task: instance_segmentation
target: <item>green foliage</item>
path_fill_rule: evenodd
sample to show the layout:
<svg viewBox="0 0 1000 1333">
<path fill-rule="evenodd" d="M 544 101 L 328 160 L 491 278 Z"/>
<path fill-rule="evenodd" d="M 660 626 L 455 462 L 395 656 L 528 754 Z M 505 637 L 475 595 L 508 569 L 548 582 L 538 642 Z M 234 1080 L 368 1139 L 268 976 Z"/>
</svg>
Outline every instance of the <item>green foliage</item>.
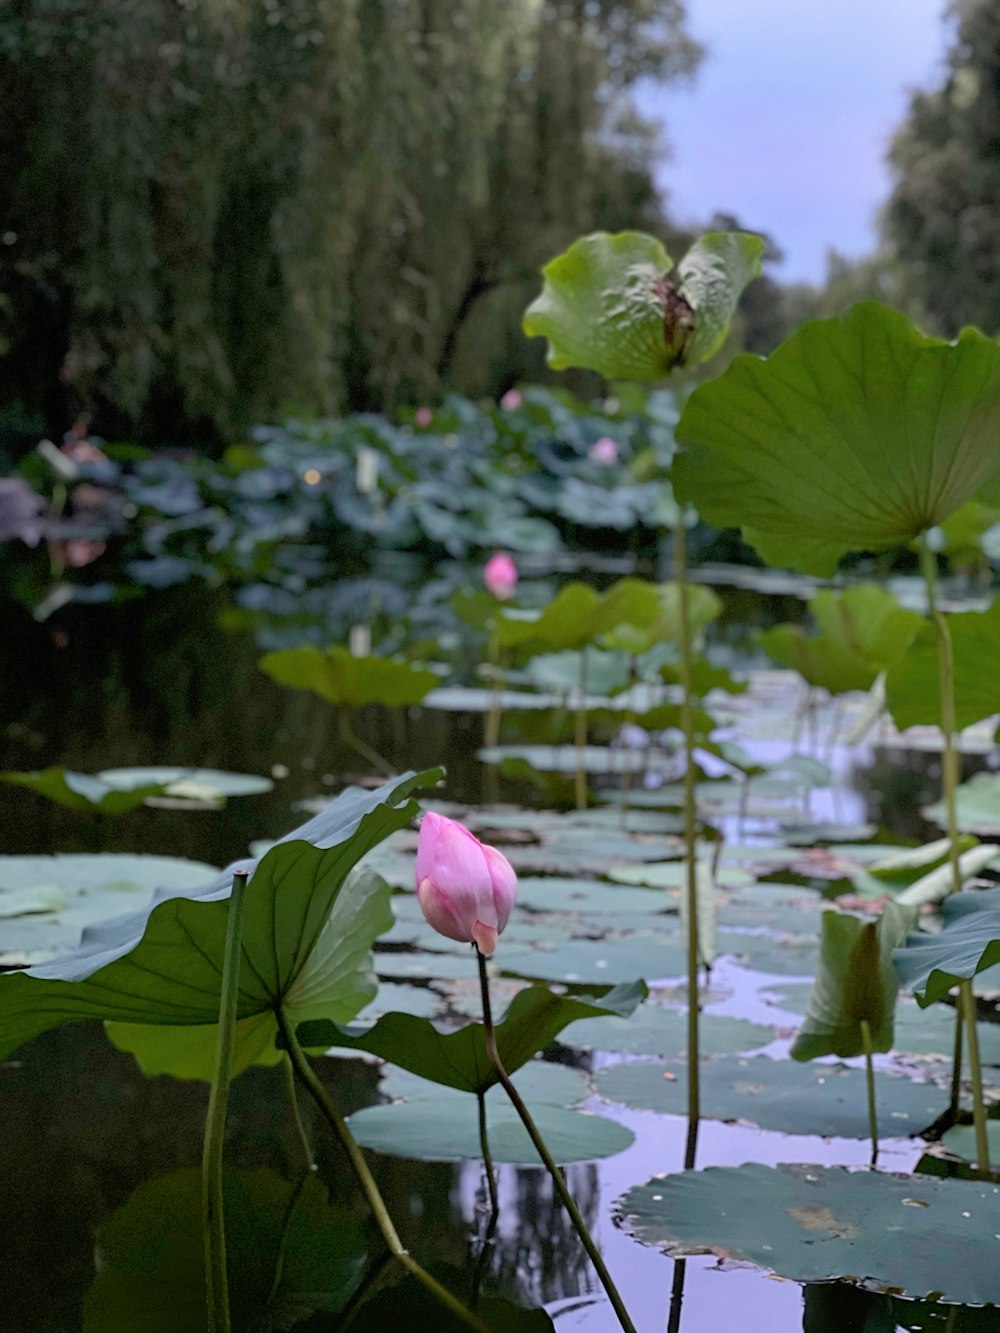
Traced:
<svg viewBox="0 0 1000 1333">
<path fill-rule="evenodd" d="M 760 634 L 759 643 L 777 664 L 792 667 L 811 685 L 827 689 L 831 694 L 870 689 L 878 675 L 904 656 L 923 619 L 917 613 L 904 609 L 889 592 L 872 583 L 841 592 L 821 591 L 810 602 L 810 611 L 820 631 L 817 635 L 808 634 L 799 624 L 780 624 Z"/>
<path fill-rule="evenodd" d="M 487 1055 L 483 1025 L 476 1022 L 453 1032 L 442 1032 L 426 1018 L 396 1012 L 384 1015 L 370 1030 L 358 1032 L 327 1022 L 302 1023 L 297 1034 L 301 1043 L 309 1047 L 341 1046 L 369 1052 L 424 1079 L 471 1093 L 488 1091 L 498 1080 Z M 517 994 L 503 1020 L 496 1024 L 497 1045 L 503 1065 L 510 1075 L 550 1043 L 569 1024 L 581 1018 L 595 1018 L 601 1015 L 628 1017 L 648 992 L 642 981 L 617 986 L 599 999 L 557 995 L 546 987 L 534 986 Z"/>
<path fill-rule="evenodd" d="M 1000 672 L 995 668 L 1000 652 L 1000 598 L 984 612 L 961 612 L 946 615 L 953 645 L 956 724 L 960 730 L 1000 711 Z M 940 724 L 940 692 L 937 635 L 934 625 L 925 623 L 906 653 L 889 670 L 886 680 L 887 705 L 897 725 L 902 728 L 920 724 Z"/>
<path fill-rule="evenodd" d="M 737 232 L 712 233 L 699 239 L 679 264 L 673 277 L 674 263 L 657 239 L 635 231 L 616 234 L 597 233 L 582 238 L 543 268 L 544 289 L 525 313 L 524 330 L 529 337 L 542 336 L 549 340 L 548 363 L 555 369 L 581 368 L 596 371 L 608 379 L 655 382 L 666 378 L 675 367 L 708 359 L 723 342 L 742 290 L 758 273 L 764 244 L 759 237 Z"/>
<path fill-rule="evenodd" d="M 31 1037 L 65 1023 L 97 1018 L 115 1022 L 115 1040 L 138 1054 L 146 1069 L 192 1077 L 211 1076 L 228 901 L 233 869 L 250 869 L 233 1072 L 259 1060 L 276 1061 L 277 1007 L 293 1021 L 326 1016 L 348 1021 L 376 994 L 369 949 L 376 937 L 391 925 L 388 886 L 368 872 L 348 878 L 359 857 L 395 829 L 408 825 L 418 809 L 409 794 L 418 783 L 436 778 L 437 772 L 392 781 L 371 794 L 349 789 L 306 825 L 274 846 L 259 862 L 240 863 L 200 890 L 184 890 L 132 914 L 92 927 L 80 948 L 52 963 L 0 976 L 0 1052 L 9 1053 Z"/>
<path fill-rule="evenodd" d="M 942 905 L 944 928 L 936 934 L 914 933 L 894 955 L 894 964 L 903 985 L 912 990 L 922 1007 L 945 997 L 953 987 L 1000 961 L 1000 890 L 982 892 L 965 892 L 952 895 Z"/>
<path fill-rule="evenodd" d="M 738 356 L 723 374 L 695 390 L 682 415 L 676 438 L 686 447 L 674 462 L 673 477 L 677 497 L 694 504 L 705 519 L 719 527 L 739 527 L 765 560 L 818 575 L 832 574 L 842 556 L 852 551 L 881 551 L 906 543 L 945 521 L 999 471 L 994 440 L 1000 425 L 1000 348 L 990 339 L 970 329 L 953 345 L 924 336 L 898 312 L 867 302 L 840 318 L 807 324 L 767 359 Z"/>
<path fill-rule="evenodd" d="M 892 963 L 892 950 L 900 946 L 916 919 L 916 912 L 889 902 L 877 922 L 834 911 L 823 912 L 818 970 L 806 1016 L 790 1052 L 794 1059 L 806 1061 L 829 1055 L 851 1058 L 864 1054 L 867 1049 L 861 1023 L 869 1024 L 872 1052 L 887 1052 L 893 1047 L 895 1003 L 900 985 Z"/>
<path fill-rule="evenodd" d="M 245 0 L 188 7 L 157 0 L 98 0 L 82 9 L 63 0 L 25 0 L 0 17 L 0 110 L 7 241 L 0 257 L 0 337 L 11 344 L 0 386 L 0 405 L 26 400 L 38 412 L 63 369 L 74 397 L 118 433 L 137 426 L 162 439 L 181 433 L 232 432 L 291 403 L 322 411 L 413 401 L 456 381 L 476 393 L 500 391 L 537 361 L 518 346 L 517 323 L 539 263 L 588 225 L 663 224 L 652 176 L 655 138 L 630 101 L 636 78 L 681 78 L 698 63 L 680 0 L 601 0 L 597 5 L 469 0 L 291 0 L 275 8 Z"/>
<path fill-rule="evenodd" d="M 120 814 L 143 805 L 148 797 L 162 795 L 166 788 L 163 783 L 151 783 L 125 791 L 116 788 L 88 774 L 77 773 L 55 765 L 43 771 L 25 772 L 8 771 L 0 773 L 0 782 L 27 788 L 57 804 L 73 810 L 113 815 Z"/>
<path fill-rule="evenodd" d="M 260 668 L 278 684 L 312 692 L 334 704 L 356 707 L 372 704 L 400 707 L 419 703 L 439 680 L 435 672 L 400 661 L 376 657 L 355 657 L 346 649 L 334 645 L 322 650 L 311 646 L 277 651 L 265 655 L 260 661 Z"/>
</svg>

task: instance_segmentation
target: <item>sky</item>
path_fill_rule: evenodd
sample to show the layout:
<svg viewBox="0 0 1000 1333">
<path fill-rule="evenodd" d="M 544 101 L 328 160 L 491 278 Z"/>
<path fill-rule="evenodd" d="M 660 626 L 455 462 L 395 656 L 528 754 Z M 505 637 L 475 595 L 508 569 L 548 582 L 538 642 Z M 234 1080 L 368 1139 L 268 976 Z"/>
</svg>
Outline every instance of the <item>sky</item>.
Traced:
<svg viewBox="0 0 1000 1333">
<path fill-rule="evenodd" d="M 949 32 L 942 19 L 946 0 L 688 0 L 689 28 L 708 51 L 692 85 L 642 88 L 638 99 L 644 113 L 662 122 L 671 151 L 657 175 L 677 222 L 703 224 L 716 210 L 735 214 L 746 228 L 767 231 L 786 255 L 776 274 L 786 281 L 823 281 L 829 249 L 854 257 L 871 252 L 876 242 L 875 214 L 889 193 L 890 181 L 884 158 L 891 135 L 906 113 L 909 88 L 934 86 L 940 77 Z"/>
</svg>

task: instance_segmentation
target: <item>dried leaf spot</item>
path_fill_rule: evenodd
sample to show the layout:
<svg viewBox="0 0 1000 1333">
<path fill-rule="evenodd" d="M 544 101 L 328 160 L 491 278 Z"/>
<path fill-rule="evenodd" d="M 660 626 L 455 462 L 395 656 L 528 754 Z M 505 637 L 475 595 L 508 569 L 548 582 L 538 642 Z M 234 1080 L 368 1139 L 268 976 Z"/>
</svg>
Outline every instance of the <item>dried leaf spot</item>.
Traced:
<svg viewBox="0 0 1000 1333">
<path fill-rule="evenodd" d="M 807 1205 L 788 1209 L 787 1211 L 802 1228 L 808 1231 L 824 1233 L 832 1238 L 847 1240 L 856 1239 L 859 1234 L 858 1229 L 849 1223 L 839 1221 L 828 1207 L 820 1205 Z"/>
<path fill-rule="evenodd" d="M 736 1091 L 742 1094 L 753 1095 L 759 1094 L 765 1090 L 763 1084 L 758 1082 L 743 1081 L 734 1084 Z"/>
</svg>

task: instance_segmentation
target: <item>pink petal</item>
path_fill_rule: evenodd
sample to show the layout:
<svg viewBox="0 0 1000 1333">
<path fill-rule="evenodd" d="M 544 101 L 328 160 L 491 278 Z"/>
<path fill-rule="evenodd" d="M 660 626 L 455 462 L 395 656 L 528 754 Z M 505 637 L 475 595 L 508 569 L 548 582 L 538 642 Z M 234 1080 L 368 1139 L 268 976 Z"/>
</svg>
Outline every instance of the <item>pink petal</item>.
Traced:
<svg viewBox="0 0 1000 1333">
<path fill-rule="evenodd" d="M 486 844 L 481 844 L 490 872 L 494 905 L 496 913 L 498 932 L 503 931 L 516 900 L 517 890 L 517 879 L 515 871 L 505 856 L 496 848 Z"/>
<path fill-rule="evenodd" d="M 456 919 L 448 899 L 430 879 L 424 879 L 417 890 L 419 904 L 426 920 L 437 932 L 450 939 L 465 943 L 472 941 L 472 928 L 466 928 Z"/>
<path fill-rule="evenodd" d="M 497 940 L 498 930 L 477 920 L 472 928 L 472 938 L 480 953 L 485 957 L 491 957 L 495 949 Z"/>
</svg>

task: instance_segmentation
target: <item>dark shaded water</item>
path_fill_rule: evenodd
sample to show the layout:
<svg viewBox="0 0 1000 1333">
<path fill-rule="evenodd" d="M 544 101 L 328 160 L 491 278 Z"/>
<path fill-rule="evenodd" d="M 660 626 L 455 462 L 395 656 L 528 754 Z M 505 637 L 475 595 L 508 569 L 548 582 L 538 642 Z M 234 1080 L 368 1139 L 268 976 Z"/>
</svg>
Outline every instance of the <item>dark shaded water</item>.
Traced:
<svg viewBox="0 0 1000 1333">
<path fill-rule="evenodd" d="M 0 680 L 0 768 L 26 769 L 58 763 L 90 773 L 113 765 L 180 764 L 280 775 L 271 794 L 229 802 L 223 811 L 187 813 L 146 809 L 112 820 L 65 812 L 26 792 L 0 788 L 5 852 L 133 850 L 191 857 L 221 865 L 245 854 L 249 840 L 279 835 L 298 822 L 294 802 L 336 789 L 355 762 L 341 748 L 328 706 L 306 695 L 280 690 L 257 670 L 253 639 L 218 627 L 225 594 L 194 584 L 132 605 L 70 608 L 42 626 L 17 608 L 7 608 Z M 199 1162 L 207 1088 L 167 1078 L 145 1079 L 130 1058 L 112 1049 L 97 1026 L 82 1025 L 39 1038 L 1 1067 L 0 1175 L 5 1201 L 0 1227 L 4 1280 L 0 1330 L 10 1333 L 98 1333 L 83 1321 L 84 1296 L 94 1280 L 94 1233 L 145 1179 Z M 499 1177 L 505 1207 L 486 1291 L 548 1306 L 560 1330 L 610 1333 L 616 1323 L 540 1170 L 504 1168 Z M 681 1333 L 711 1333 L 730 1328 L 755 1333 L 882 1333 L 910 1324 L 887 1300 L 837 1288 L 808 1292 L 745 1268 L 718 1273 L 711 1258 L 686 1264 L 683 1307 L 670 1326 Z M 612 1224 L 613 1203 L 629 1186 L 682 1165 L 684 1124 L 680 1119 L 617 1108 L 612 1112 L 636 1133 L 634 1146 L 598 1166 L 571 1167 L 569 1179 L 643 1333 L 668 1328 L 674 1262 L 632 1241 Z M 455 1168 L 370 1155 L 373 1167 L 407 1242 L 425 1263 L 452 1268 L 457 1291 L 469 1280 L 469 1248 L 483 1186 L 477 1162 Z M 373 712 L 364 718 L 365 735 L 399 767 L 446 762 L 449 798 L 481 800 L 485 775 L 473 754 L 482 734 L 482 718 L 422 711 L 397 725 Z M 297 1146 L 288 1126 L 281 1071 L 257 1069 L 236 1080 L 232 1095 L 228 1150 L 234 1167 L 269 1166 L 291 1178 L 298 1170 Z M 865 1142 L 794 1137 L 707 1121 L 701 1131 L 698 1165 L 799 1161 L 864 1165 L 869 1152 Z M 869 767 L 842 766 L 856 794 L 898 836 L 924 833 L 918 806 L 936 795 L 934 776 L 920 756 L 876 755 Z M 370 1064 L 328 1060 L 322 1070 L 346 1112 L 377 1100 L 377 1072 Z M 305 1106 L 321 1173 L 335 1203 L 364 1215 L 335 1144 Z M 734 593 L 728 619 L 732 639 L 754 621 L 787 618 L 789 607 Z M 1000 1318 L 962 1311 L 916 1326 L 962 1333 L 996 1333 Z M 754 976 L 733 968 L 735 995 L 721 1010 L 753 1017 Z M 881 1163 L 887 1169 L 910 1170 L 921 1154 L 910 1141 L 888 1142 Z M 529 787 L 501 786 L 505 798 L 531 800 Z M 318 1315 L 305 1328 L 336 1327 Z M 148 1327 L 137 1309 L 134 1330 Z"/>
</svg>

